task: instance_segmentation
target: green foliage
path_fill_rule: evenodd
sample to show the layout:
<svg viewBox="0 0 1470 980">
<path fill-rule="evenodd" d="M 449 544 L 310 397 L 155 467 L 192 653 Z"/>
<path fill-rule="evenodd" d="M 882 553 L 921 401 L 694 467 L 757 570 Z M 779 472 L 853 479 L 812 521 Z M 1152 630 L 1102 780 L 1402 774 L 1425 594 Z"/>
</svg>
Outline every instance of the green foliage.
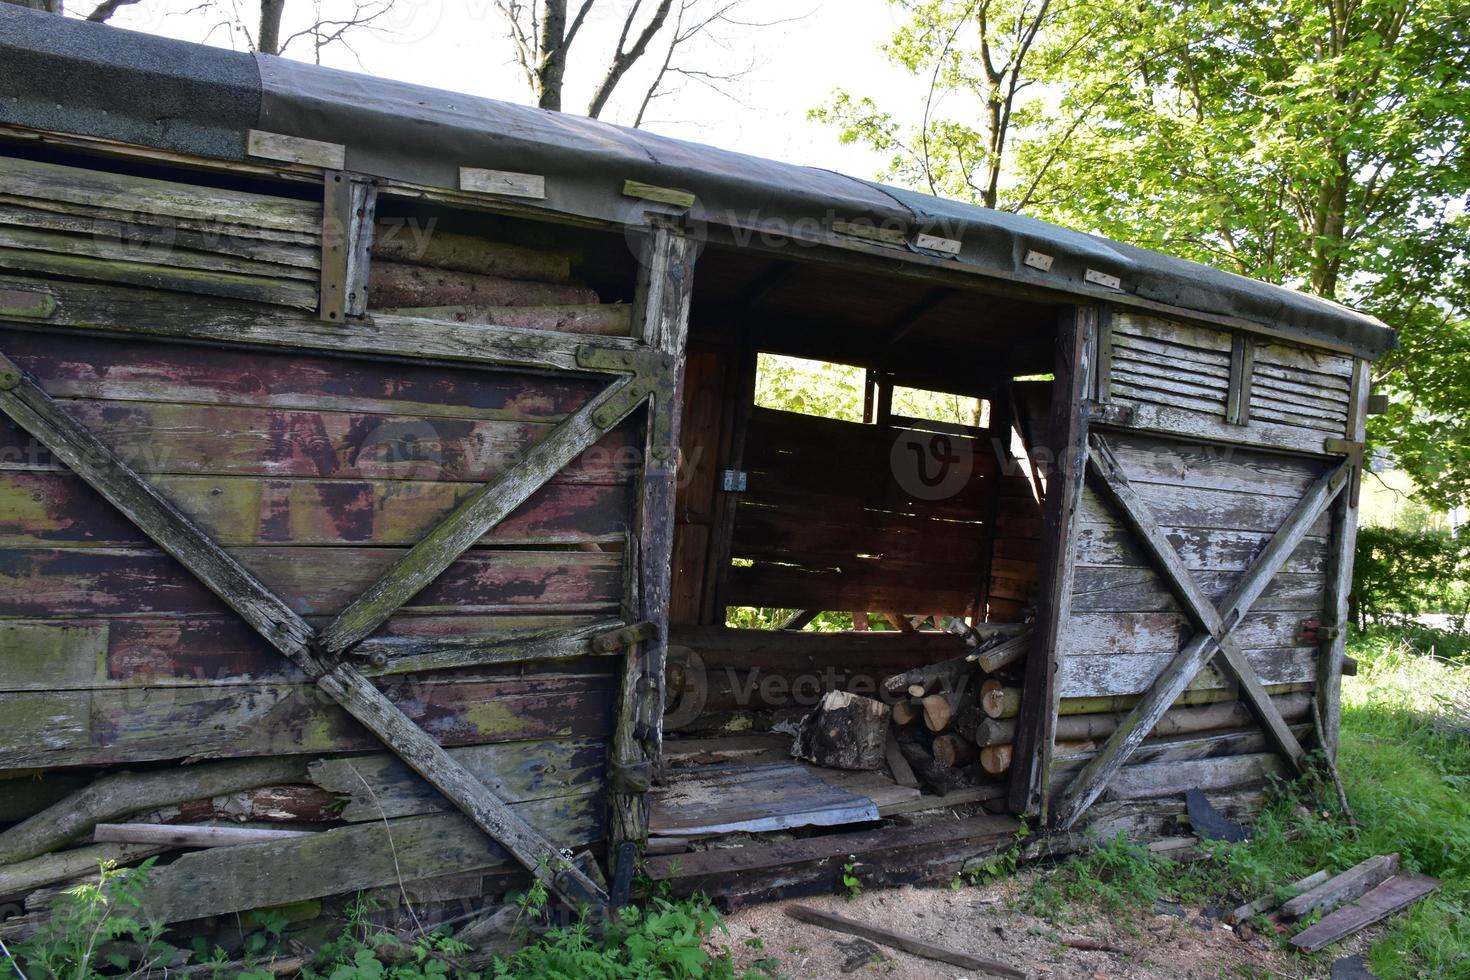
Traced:
<svg viewBox="0 0 1470 980">
<path fill-rule="evenodd" d="M 1160 862 L 1150 852 L 1120 835 L 1089 852 L 1071 859 L 1054 872 L 1038 880 L 1031 891 L 1030 904 L 1035 914 L 1055 914 L 1068 903 L 1084 903 L 1110 912 L 1132 907 L 1151 908 L 1161 895 L 1164 872 Z"/>
<path fill-rule="evenodd" d="M 885 49 L 891 60 L 932 88 L 928 103 L 908 108 L 842 92 L 811 115 L 891 158 L 881 176 L 915 188 L 1013 210 L 1359 306 L 1400 330 L 1402 347 L 1375 366 L 1375 385 L 1392 399 L 1391 411 L 1370 421 L 1370 434 L 1441 508 L 1470 501 L 1470 386 L 1462 382 L 1470 351 L 1470 219 L 1463 208 L 1470 184 L 1464 149 L 1470 118 L 1470 24 L 1460 0 L 1357 0 L 1344 6 L 1305 0 L 1233 0 L 1183 5 L 1167 0 L 1100 0 L 1084 4 L 1034 6 L 1023 0 L 891 0 L 903 22 Z M 1024 42 L 1038 17 L 1041 29 L 1030 45 Z"/>
<path fill-rule="evenodd" d="M 850 900 L 862 895 L 863 887 L 861 879 L 857 877 L 857 865 L 855 856 L 849 856 L 848 861 L 843 864 L 840 882 L 843 893 Z"/>
<path fill-rule="evenodd" d="M 655 896 L 645 908 L 626 907 L 620 919 L 598 935 L 585 920 L 567 928 L 554 928 L 505 959 L 496 959 L 487 976 L 498 978 L 552 978 L 574 980 L 585 977 L 614 978 L 734 978 L 734 969 L 728 954 L 714 955 L 705 948 L 706 941 L 725 930 L 720 914 L 705 900 L 678 902 Z"/>
<path fill-rule="evenodd" d="M 0 960 L 0 977 L 16 976 L 15 960 L 22 964 L 28 978 L 62 977 L 84 980 L 104 976 L 145 976 L 172 960 L 180 951 L 162 940 L 163 927 L 141 917 L 142 897 L 146 879 L 155 859 L 149 859 L 136 868 L 121 869 L 112 861 L 100 863 L 98 881 L 79 885 L 64 892 L 53 903 L 50 918 L 32 938 L 16 945 L 14 959 Z"/>
<path fill-rule="evenodd" d="M 1425 612 L 1449 613 L 1460 617 L 1460 632 L 1464 632 L 1464 616 L 1470 608 L 1470 540 L 1459 538 L 1445 531 L 1371 527 L 1359 529 L 1352 593 L 1360 626 L 1365 628 L 1369 622 L 1386 622 Z"/>
</svg>

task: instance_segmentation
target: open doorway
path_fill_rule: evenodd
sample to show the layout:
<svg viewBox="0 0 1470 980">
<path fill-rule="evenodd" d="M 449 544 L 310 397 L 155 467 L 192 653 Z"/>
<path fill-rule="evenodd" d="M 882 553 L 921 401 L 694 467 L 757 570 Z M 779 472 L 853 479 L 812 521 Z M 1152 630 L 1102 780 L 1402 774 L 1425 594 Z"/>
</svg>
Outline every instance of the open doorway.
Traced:
<svg viewBox="0 0 1470 980">
<path fill-rule="evenodd" d="M 939 806 L 1002 810 L 1042 547 L 1045 452 L 1056 308 L 982 293 L 710 249 L 698 268 L 681 436 L 683 463 L 677 504 L 664 745 L 671 786 L 655 796 L 651 824 L 655 849 L 719 834 L 853 825 Z M 834 690 L 883 705 L 883 759 L 825 765 L 791 755 L 796 732 Z M 974 658 L 996 648 L 1003 653 L 983 671 Z"/>
</svg>

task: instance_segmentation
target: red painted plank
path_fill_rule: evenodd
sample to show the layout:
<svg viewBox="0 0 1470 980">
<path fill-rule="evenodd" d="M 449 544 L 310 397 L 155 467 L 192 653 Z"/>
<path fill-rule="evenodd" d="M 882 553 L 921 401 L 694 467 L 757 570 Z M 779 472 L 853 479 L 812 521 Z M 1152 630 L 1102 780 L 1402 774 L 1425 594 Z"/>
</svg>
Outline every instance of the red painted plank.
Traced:
<svg viewBox="0 0 1470 980">
<path fill-rule="evenodd" d="M 0 552 L 0 616 L 34 618 L 155 613 L 189 614 L 226 612 L 226 607 L 176 562 L 157 550 L 141 549 L 7 549 Z M 446 608 L 465 612 L 522 609 L 548 612 L 615 612 L 622 597 L 622 555 L 573 551 L 497 551 L 475 548 L 409 602 L 409 608 Z M 234 555 L 302 615 L 334 615 L 371 585 L 406 549 L 366 548 L 234 548 Z"/>
<path fill-rule="evenodd" d="M 135 338 L 124 340 L 83 336 L 58 337 L 42 333 L 0 329 L 0 350 L 32 374 L 53 397 L 225 404 L 262 407 L 346 407 L 379 412 L 425 411 L 423 406 L 439 405 L 456 415 L 553 420 L 580 408 L 603 384 L 596 380 L 266 351 L 229 350 Z"/>
<path fill-rule="evenodd" d="M 551 432 L 552 423 L 488 421 L 459 418 L 136 402 L 65 401 L 62 406 L 130 466 L 142 474 L 223 475 L 486 482 L 515 466 L 524 452 Z M 610 482 L 632 479 L 641 467 L 634 421 L 628 420 L 558 474 L 557 482 Z M 53 466 L 49 452 L 7 418 L 0 421 L 0 465 L 10 469 Z"/>
<path fill-rule="evenodd" d="M 299 545 L 373 544 L 398 546 L 414 544 L 477 488 L 474 484 L 418 481 L 323 481 L 294 478 L 152 476 L 149 481 L 223 546 L 286 544 Z M 84 544 L 145 545 L 149 539 L 77 476 L 61 472 L 0 472 L 0 539 L 13 546 Z M 537 492 L 484 539 L 488 543 L 569 543 L 620 538 L 632 521 L 633 485 L 551 484 Z"/>
</svg>

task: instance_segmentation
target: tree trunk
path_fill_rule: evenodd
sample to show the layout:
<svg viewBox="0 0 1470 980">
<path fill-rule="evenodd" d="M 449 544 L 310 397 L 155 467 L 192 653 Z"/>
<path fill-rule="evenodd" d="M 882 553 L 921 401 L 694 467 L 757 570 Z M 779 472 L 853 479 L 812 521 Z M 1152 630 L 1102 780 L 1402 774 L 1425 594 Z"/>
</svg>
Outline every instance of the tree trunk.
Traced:
<svg viewBox="0 0 1470 980">
<path fill-rule="evenodd" d="M 280 28 L 286 0 L 261 0 L 260 21 L 257 42 L 257 49 L 260 54 L 280 55 Z"/>
<path fill-rule="evenodd" d="M 566 34 L 567 22 L 567 0 L 545 0 L 537 47 L 541 61 L 535 70 L 538 89 L 538 104 L 540 108 L 557 111 L 561 111 L 567 52 Z"/>
</svg>

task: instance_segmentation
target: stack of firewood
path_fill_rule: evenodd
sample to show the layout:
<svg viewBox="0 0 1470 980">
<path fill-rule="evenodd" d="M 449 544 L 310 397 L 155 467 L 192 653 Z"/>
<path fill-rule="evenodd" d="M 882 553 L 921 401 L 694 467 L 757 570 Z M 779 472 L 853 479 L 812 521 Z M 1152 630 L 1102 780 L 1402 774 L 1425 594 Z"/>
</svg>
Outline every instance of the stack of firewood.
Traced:
<svg viewBox="0 0 1470 980">
<path fill-rule="evenodd" d="M 991 722 L 1009 722 L 1012 733 L 1020 702 L 1019 669 L 1029 649 L 1031 632 L 1028 628 L 974 628 L 955 620 L 950 628 L 968 638 L 972 649 L 965 655 L 886 678 L 883 691 L 892 702 L 891 721 L 899 751 L 920 780 L 940 795 L 1007 773 L 1012 759 L 1011 739 L 999 740 L 987 727 Z"/>
<path fill-rule="evenodd" d="M 567 252 L 499 242 L 401 222 L 383 221 L 376 228 L 369 282 L 369 307 L 376 312 L 477 324 L 589 334 L 627 336 L 631 331 L 631 307 L 625 304 L 603 304 L 595 291 L 572 275 L 575 256 Z"/>
</svg>

